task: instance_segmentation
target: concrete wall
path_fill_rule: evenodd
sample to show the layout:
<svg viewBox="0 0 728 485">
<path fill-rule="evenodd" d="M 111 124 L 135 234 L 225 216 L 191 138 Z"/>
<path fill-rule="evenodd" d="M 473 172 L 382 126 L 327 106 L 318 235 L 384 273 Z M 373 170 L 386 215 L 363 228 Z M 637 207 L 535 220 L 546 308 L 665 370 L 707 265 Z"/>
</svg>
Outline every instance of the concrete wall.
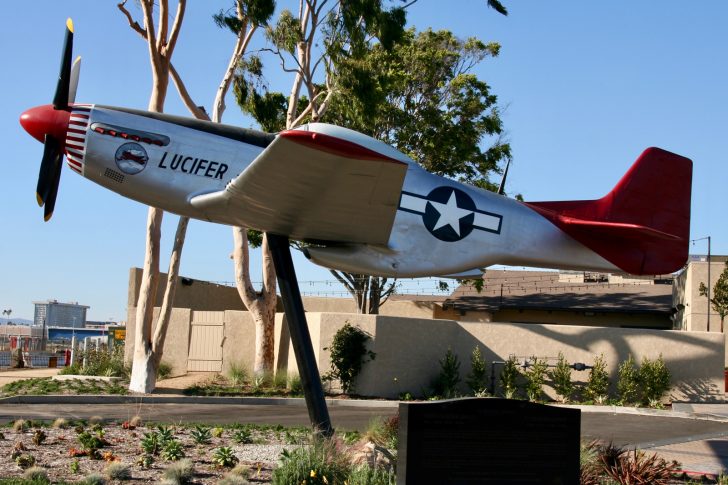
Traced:
<svg viewBox="0 0 728 485">
<path fill-rule="evenodd" d="M 633 313 L 635 314 L 622 313 L 596 312 L 588 316 L 585 311 L 539 310 L 506 310 L 498 311 L 494 313 L 481 311 L 470 311 L 459 317 L 458 321 L 479 322 L 503 322 L 524 323 L 555 324 L 585 326 L 618 327 L 630 327 L 664 329 L 670 329 L 672 325 L 671 319 L 663 315 Z"/>
<path fill-rule="evenodd" d="M 708 324 L 708 313 L 710 307 L 710 332 L 720 332 L 720 316 L 709 306 L 707 296 L 700 296 L 699 289 L 701 281 L 707 285 L 708 279 L 708 262 L 699 261 L 690 263 L 687 267 L 678 277 L 673 287 L 673 300 L 678 308 L 678 312 L 675 320 L 676 328 L 689 331 L 706 331 Z M 710 285 L 711 291 L 725 267 L 725 263 L 721 261 L 710 262 L 711 281 Z"/>
<path fill-rule="evenodd" d="M 718 333 L 532 324 L 461 322 L 433 319 L 333 313 L 309 312 L 307 318 L 317 362 L 322 375 L 330 369 L 329 349 L 335 332 L 347 322 L 371 334 L 370 349 L 376 353 L 376 359 L 366 364 L 356 386 L 357 393 L 365 395 L 395 398 L 405 391 L 420 396 L 440 370 L 439 363 L 449 348 L 460 358 L 463 378 L 470 370 L 470 355 L 475 345 L 480 346 L 486 362 L 506 360 L 512 354 L 521 360 L 534 356 L 554 362 L 561 351 L 570 362 L 592 364 L 595 356 L 603 354 L 614 381 L 618 364 L 631 355 L 639 362 L 645 357 L 655 360 L 661 353 L 673 375 L 672 400 L 710 401 L 723 400 L 724 335 Z M 242 363 L 252 370 L 254 355 L 255 328 L 248 312 L 228 311 L 224 313 L 223 373 L 233 361 Z M 164 361 L 172 365 L 174 375 L 186 372 L 191 319 L 195 316 L 189 309 L 174 309 L 165 347 Z M 298 372 L 283 315 L 278 313 L 276 321 L 276 369 L 290 374 Z M 126 355 L 130 360 L 133 350 L 134 325 L 129 325 L 127 333 Z M 573 372 L 574 380 L 585 380 L 589 372 Z"/>
<path fill-rule="evenodd" d="M 183 375 L 187 372 L 187 364 L 189 347 L 190 331 L 190 325 L 192 317 L 192 311 L 186 308 L 173 308 L 166 336 L 162 361 L 168 364 L 172 367 L 172 376 Z M 132 362 L 136 329 L 135 321 L 135 308 L 129 308 L 127 319 L 125 346 L 125 361 Z M 154 316 L 152 334 L 155 328 L 160 309 L 158 306 L 154 311 Z"/>
</svg>

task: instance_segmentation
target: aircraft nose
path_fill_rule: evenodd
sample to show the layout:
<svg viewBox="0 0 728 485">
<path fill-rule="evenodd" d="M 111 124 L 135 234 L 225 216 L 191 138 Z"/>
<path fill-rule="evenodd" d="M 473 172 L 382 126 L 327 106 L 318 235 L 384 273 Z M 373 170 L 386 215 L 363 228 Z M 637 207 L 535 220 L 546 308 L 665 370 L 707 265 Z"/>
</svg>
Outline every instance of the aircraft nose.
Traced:
<svg viewBox="0 0 728 485">
<path fill-rule="evenodd" d="M 44 142 L 46 135 L 50 135 L 63 146 L 64 146 L 70 117 L 70 112 L 63 110 L 57 110 L 51 105 L 45 105 L 32 108 L 21 114 L 20 123 L 28 133 L 40 142 Z"/>
</svg>

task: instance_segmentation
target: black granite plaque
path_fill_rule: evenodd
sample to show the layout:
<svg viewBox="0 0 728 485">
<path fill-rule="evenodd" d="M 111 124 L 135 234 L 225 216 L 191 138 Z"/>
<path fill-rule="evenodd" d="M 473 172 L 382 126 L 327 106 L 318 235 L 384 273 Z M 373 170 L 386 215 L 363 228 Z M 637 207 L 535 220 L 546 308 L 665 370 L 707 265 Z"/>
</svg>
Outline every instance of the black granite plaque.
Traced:
<svg viewBox="0 0 728 485">
<path fill-rule="evenodd" d="M 398 485 L 447 484 L 523 484 L 579 485 L 580 413 L 578 409 L 561 408 L 522 401 L 494 398 L 467 398 L 427 403 L 400 403 L 399 408 L 400 418 L 397 481 Z"/>
</svg>

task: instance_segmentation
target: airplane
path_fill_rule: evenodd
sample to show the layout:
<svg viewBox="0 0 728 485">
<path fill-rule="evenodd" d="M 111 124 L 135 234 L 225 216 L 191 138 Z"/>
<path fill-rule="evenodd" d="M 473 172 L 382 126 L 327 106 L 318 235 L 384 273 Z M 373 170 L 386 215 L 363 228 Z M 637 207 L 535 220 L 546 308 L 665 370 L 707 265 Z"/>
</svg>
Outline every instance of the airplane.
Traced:
<svg viewBox="0 0 728 485">
<path fill-rule="evenodd" d="M 37 188 L 38 204 L 45 207 L 44 216 L 48 221 L 54 210 L 64 153 L 69 169 L 127 198 L 177 214 L 211 222 L 248 227 L 310 243 L 303 252 L 315 264 L 354 273 L 396 277 L 412 277 L 475 274 L 494 264 L 649 275 L 670 273 L 682 268 L 688 256 L 692 167 L 691 160 L 658 148 L 647 148 L 613 189 L 600 199 L 550 202 L 523 202 L 429 173 L 397 149 L 363 134 L 342 127 L 313 122 L 274 134 L 183 117 L 120 107 L 74 103 L 81 62 L 72 63 L 73 24 L 68 19 L 61 70 L 53 104 L 28 109 L 19 120 L 28 133 L 45 144 Z"/>
</svg>

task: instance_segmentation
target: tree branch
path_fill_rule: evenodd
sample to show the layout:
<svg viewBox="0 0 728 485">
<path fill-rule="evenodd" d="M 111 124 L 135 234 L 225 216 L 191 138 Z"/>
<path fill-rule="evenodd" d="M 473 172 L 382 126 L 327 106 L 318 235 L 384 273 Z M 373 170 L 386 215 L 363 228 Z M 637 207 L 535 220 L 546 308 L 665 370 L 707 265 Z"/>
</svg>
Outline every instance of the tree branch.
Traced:
<svg viewBox="0 0 728 485">
<path fill-rule="evenodd" d="M 156 48 L 158 52 L 163 53 L 167 39 L 168 29 L 168 0 L 159 0 L 159 16 L 157 38 Z"/>
<path fill-rule="evenodd" d="M 124 14 L 131 28 L 140 35 L 143 39 L 147 40 L 147 35 L 146 30 L 143 29 L 138 22 L 133 19 L 129 11 L 125 7 L 127 0 L 123 0 L 123 1 L 117 4 L 118 9 Z"/>
<path fill-rule="evenodd" d="M 173 64 L 170 63 L 170 75 L 184 104 L 187 108 L 196 118 L 209 121 L 210 119 L 206 112 L 196 105 L 192 99 L 183 82 Z"/>
<path fill-rule="evenodd" d="M 186 8 L 186 0 L 178 0 L 178 6 L 176 15 L 172 27 L 168 42 L 164 53 L 167 59 L 171 59 L 173 51 L 176 45 L 178 39 L 182 24 Z"/>
</svg>

